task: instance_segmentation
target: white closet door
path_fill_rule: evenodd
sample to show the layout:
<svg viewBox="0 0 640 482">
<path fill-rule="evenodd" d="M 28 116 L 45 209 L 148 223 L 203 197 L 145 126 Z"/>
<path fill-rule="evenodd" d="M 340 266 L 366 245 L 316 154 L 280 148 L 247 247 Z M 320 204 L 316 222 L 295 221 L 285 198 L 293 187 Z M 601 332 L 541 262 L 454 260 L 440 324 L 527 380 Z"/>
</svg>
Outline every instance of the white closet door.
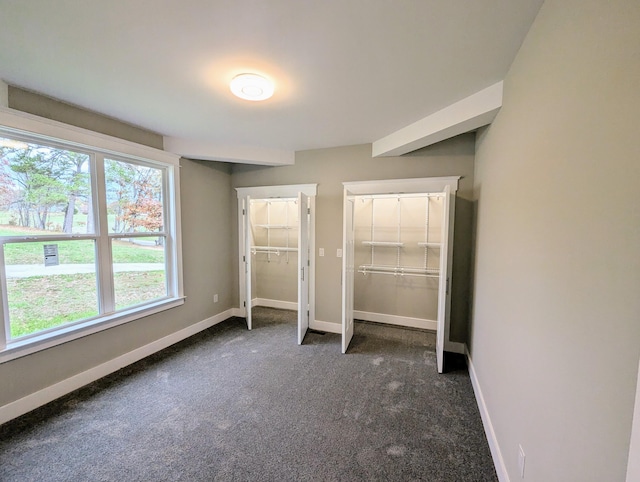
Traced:
<svg viewBox="0 0 640 482">
<path fill-rule="evenodd" d="M 448 269 L 449 247 L 450 241 L 449 230 L 451 213 L 450 212 L 450 197 L 451 191 L 450 186 L 446 185 L 444 191 L 441 239 L 442 241 L 439 270 L 440 274 L 439 283 L 438 309 L 437 326 L 436 346 L 437 368 L 439 373 L 443 373 L 444 369 L 444 355 L 445 335 L 447 331 L 448 317 L 447 301 L 449 290 L 449 274 Z"/>
<path fill-rule="evenodd" d="M 354 302 L 354 218 L 354 198 L 347 198 L 347 193 L 345 190 L 345 195 L 343 219 L 343 255 L 342 306 L 342 353 L 346 353 L 354 332 L 353 306 Z"/>
<path fill-rule="evenodd" d="M 298 193 L 298 269 L 299 273 L 298 282 L 298 344 L 302 344 L 305 335 L 309 327 L 309 229 L 308 196 L 303 193 Z"/>
<path fill-rule="evenodd" d="M 245 259 L 245 308 L 247 327 L 250 331 L 252 328 L 252 255 L 253 237 L 250 208 L 251 206 L 251 197 L 246 195 L 244 210 L 244 233 L 245 237 L 244 241 L 245 251 L 244 255 Z"/>
</svg>

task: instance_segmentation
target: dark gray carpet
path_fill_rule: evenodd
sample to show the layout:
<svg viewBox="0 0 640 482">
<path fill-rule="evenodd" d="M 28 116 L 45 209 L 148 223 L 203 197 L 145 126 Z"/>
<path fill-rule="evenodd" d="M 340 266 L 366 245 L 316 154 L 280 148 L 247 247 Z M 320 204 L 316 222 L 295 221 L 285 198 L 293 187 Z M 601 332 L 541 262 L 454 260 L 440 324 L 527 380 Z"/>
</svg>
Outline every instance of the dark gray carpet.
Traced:
<svg viewBox="0 0 640 482">
<path fill-rule="evenodd" d="M 460 367 L 440 376 L 435 371 L 434 334 L 379 325 L 358 323 L 350 352 L 340 355 L 340 336 L 310 332 L 301 347 L 296 344 L 295 312 L 258 308 L 255 312 L 255 330 L 247 331 L 242 319 L 233 318 L 20 418 L 0 426 L 0 481 L 305 481 L 410 480 L 433 481 L 497 481 L 466 368 Z"/>
</svg>

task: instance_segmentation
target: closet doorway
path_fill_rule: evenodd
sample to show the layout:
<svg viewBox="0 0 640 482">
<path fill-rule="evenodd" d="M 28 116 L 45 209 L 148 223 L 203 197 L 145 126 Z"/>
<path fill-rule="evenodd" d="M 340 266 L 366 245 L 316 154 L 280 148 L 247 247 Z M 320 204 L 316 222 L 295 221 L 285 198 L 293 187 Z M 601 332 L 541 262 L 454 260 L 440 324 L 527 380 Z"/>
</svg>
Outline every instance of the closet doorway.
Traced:
<svg viewBox="0 0 640 482">
<path fill-rule="evenodd" d="M 236 188 L 238 198 L 239 280 L 240 305 L 245 315 L 248 329 L 252 329 L 252 307 L 257 306 L 267 306 L 275 308 L 294 309 L 298 312 L 297 340 L 301 345 L 309 326 L 309 320 L 315 319 L 315 268 L 313 259 L 315 232 L 315 198 L 317 190 L 317 184 Z"/>
<path fill-rule="evenodd" d="M 444 366 L 444 350 L 449 337 L 450 293 L 450 275 L 452 262 L 453 220 L 459 177 L 441 177 L 382 181 L 350 182 L 344 184 L 343 289 L 342 330 L 342 353 L 346 352 L 354 332 L 354 318 L 436 331 L 436 353 L 438 371 L 442 373 Z"/>
</svg>

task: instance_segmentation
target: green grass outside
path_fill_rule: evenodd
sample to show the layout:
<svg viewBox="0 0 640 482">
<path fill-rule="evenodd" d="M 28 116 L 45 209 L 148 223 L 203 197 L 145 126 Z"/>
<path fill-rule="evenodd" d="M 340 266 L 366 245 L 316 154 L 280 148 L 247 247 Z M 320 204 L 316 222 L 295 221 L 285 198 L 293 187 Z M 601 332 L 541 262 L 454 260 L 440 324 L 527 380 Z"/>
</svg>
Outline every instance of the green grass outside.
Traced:
<svg viewBox="0 0 640 482">
<path fill-rule="evenodd" d="M 7 280 L 7 296 L 9 309 L 11 337 L 16 338 L 99 315 L 98 308 L 95 274 L 74 274 L 70 275 L 36 276 L 24 278 L 11 278 Z M 44 244 L 58 244 L 59 264 L 95 264 L 95 243 L 91 240 L 74 240 L 50 242 L 37 241 L 4 244 L 5 265 L 31 264 L 44 265 Z M 161 271 L 114 273 L 114 282 L 117 310 L 166 296 L 165 272 Z M 141 246 L 126 241 L 112 240 L 112 259 L 118 263 L 164 263 L 164 248 L 160 246 Z M 0 236 L 31 236 L 57 233 L 49 231 L 0 224 Z M 8 223 L 8 215 L 0 212 L 0 223 Z"/>
<path fill-rule="evenodd" d="M 95 274 L 75 274 L 69 275 L 40 276 L 25 278 L 13 278 L 7 280 L 7 294 L 9 306 L 11 337 L 16 338 L 98 315 L 98 307 Z M 131 272 L 115 273 L 114 278 L 117 307 L 119 309 L 166 296 L 165 277 L 163 270 L 149 272 Z"/>
<path fill-rule="evenodd" d="M 95 262 L 95 253 L 94 242 L 90 240 L 75 240 L 77 241 L 35 242 L 26 242 L 5 244 L 5 261 L 6 265 L 21 264 L 44 264 L 43 244 L 57 244 L 60 264 L 91 264 Z M 164 263 L 164 248 L 160 246 L 141 246 L 126 241 L 112 240 L 113 259 L 120 263 Z M 46 234 L 53 234 L 39 230 L 33 230 L 29 231 L 24 228 L 18 228 L 0 225 L 0 236 L 12 236 Z M 142 238 L 146 239 L 157 239 L 155 238 Z"/>
</svg>

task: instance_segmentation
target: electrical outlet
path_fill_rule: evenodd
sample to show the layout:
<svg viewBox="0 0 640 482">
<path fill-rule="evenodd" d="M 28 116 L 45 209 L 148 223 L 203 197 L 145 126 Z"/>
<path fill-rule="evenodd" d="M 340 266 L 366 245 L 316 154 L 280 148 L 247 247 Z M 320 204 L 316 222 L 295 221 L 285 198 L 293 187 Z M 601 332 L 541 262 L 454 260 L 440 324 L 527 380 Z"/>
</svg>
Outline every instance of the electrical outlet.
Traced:
<svg viewBox="0 0 640 482">
<path fill-rule="evenodd" d="M 519 445 L 518 458 L 518 466 L 520 474 L 520 477 L 524 479 L 525 469 L 525 459 L 526 457 L 523 449 L 521 445 Z"/>
<path fill-rule="evenodd" d="M 217 303 L 219 299 L 218 296 L 218 294 L 214 294 L 213 300 L 215 304 L 216 303 Z"/>
<path fill-rule="evenodd" d="M 324 248 L 319 248 L 319 255 L 320 257 L 324 257 L 325 256 L 325 252 Z"/>
<path fill-rule="evenodd" d="M 342 249 L 337 249 L 337 254 L 335 255 L 339 258 L 341 258 L 342 257 L 343 251 Z"/>
</svg>

